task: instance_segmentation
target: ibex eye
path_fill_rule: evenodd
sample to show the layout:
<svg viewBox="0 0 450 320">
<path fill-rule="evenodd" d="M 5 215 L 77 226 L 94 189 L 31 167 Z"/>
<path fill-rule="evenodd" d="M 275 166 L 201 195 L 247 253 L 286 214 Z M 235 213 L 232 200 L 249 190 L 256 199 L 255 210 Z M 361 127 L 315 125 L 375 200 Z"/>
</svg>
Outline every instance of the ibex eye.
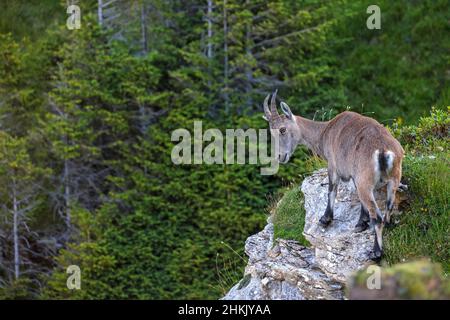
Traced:
<svg viewBox="0 0 450 320">
<path fill-rule="evenodd" d="M 282 127 L 284 128 L 280 128 L 279 130 L 282 135 L 284 135 L 286 132 L 286 128 Z"/>
</svg>

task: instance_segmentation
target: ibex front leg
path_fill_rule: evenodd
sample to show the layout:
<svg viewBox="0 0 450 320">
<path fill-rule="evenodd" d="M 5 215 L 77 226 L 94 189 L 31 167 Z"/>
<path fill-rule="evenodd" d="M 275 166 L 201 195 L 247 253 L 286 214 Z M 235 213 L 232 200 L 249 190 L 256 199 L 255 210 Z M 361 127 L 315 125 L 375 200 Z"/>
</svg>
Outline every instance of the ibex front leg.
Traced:
<svg viewBox="0 0 450 320">
<path fill-rule="evenodd" d="M 358 221 L 355 227 L 355 232 L 362 232 L 366 230 L 369 226 L 369 223 L 370 219 L 368 210 L 366 209 L 362 203 L 361 202 L 360 216 Z"/>
<path fill-rule="evenodd" d="M 328 168 L 329 185 L 328 190 L 328 201 L 326 210 L 322 217 L 320 218 L 319 223 L 322 227 L 326 227 L 330 224 L 333 219 L 333 213 L 335 200 L 339 181 L 336 173 Z"/>
</svg>

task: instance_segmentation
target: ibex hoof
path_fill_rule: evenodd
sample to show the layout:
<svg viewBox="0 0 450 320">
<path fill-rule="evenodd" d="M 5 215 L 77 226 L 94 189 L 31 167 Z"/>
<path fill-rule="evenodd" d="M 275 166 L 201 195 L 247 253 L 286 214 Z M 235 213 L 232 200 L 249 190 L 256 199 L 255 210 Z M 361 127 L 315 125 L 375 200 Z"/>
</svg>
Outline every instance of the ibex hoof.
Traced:
<svg viewBox="0 0 450 320">
<path fill-rule="evenodd" d="M 373 251 L 369 256 L 370 260 L 374 261 L 375 262 L 380 262 L 381 260 L 382 255 L 382 251 L 378 250 L 377 251 Z"/>
<path fill-rule="evenodd" d="M 395 226 L 393 222 L 391 221 L 384 221 L 384 227 L 387 229 L 391 229 Z"/>
<path fill-rule="evenodd" d="M 323 215 L 319 220 L 319 225 L 324 228 L 328 227 L 332 220 L 332 218 L 326 215 Z"/>
<path fill-rule="evenodd" d="M 392 219 L 391 214 L 386 213 L 383 218 L 383 223 L 384 227 L 388 228 L 392 228 L 394 226 L 392 222 Z"/>
<path fill-rule="evenodd" d="M 367 222 L 358 222 L 355 227 L 354 232 L 359 233 L 364 231 L 368 229 L 369 225 Z"/>
</svg>

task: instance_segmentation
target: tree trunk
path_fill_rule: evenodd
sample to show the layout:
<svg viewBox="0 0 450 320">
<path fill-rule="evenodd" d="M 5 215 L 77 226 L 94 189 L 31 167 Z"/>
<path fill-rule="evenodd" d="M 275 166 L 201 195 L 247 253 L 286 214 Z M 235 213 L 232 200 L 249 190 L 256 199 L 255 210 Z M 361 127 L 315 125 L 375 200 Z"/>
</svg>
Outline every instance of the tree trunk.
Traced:
<svg viewBox="0 0 450 320">
<path fill-rule="evenodd" d="M 65 219 L 66 225 L 68 229 L 71 229 L 71 207 L 70 198 L 71 194 L 70 183 L 70 174 L 69 161 L 65 159 L 64 164 L 64 198 L 66 213 Z"/>
<path fill-rule="evenodd" d="M 208 0 L 207 17 L 208 25 L 207 38 L 208 36 L 207 53 L 207 57 L 211 59 L 213 54 L 212 47 L 213 46 L 212 41 L 212 0 Z"/>
<path fill-rule="evenodd" d="M 212 84 L 212 60 L 213 52 L 212 33 L 213 35 L 212 26 L 212 7 L 213 5 L 212 0 L 208 0 L 207 17 L 208 27 L 207 34 L 207 47 L 208 69 L 208 88 L 209 92 L 210 92 Z"/>
<path fill-rule="evenodd" d="M 146 114 L 145 107 L 142 103 L 139 102 L 138 104 L 139 116 L 138 115 L 139 121 L 139 130 L 142 136 L 146 136 L 147 128 L 147 123 L 148 119 Z"/>
<path fill-rule="evenodd" d="M 14 182 L 13 187 L 13 230 L 14 252 L 14 269 L 15 279 L 18 279 L 20 275 L 20 271 L 19 266 L 20 262 L 19 253 L 19 236 L 18 231 L 19 215 L 17 199 L 16 194 L 16 187 Z"/>
<path fill-rule="evenodd" d="M 246 77 L 246 87 L 247 103 L 247 107 L 251 107 L 253 103 L 252 96 L 252 71 L 250 65 L 247 63 L 245 71 Z M 250 43 L 251 45 L 251 19 L 247 22 L 246 29 L 246 51 L 247 59 L 250 59 L 252 55 L 251 50 Z M 248 7 L 251 1 L 247 0 L 246 1 L 246 6 Z"/>
<path fill-rule="evenodd" d="M 103 0 L 98 0 L 98 22 L 100 26 L 103 24 Z"/>
<path fill-rule="evenodd" d="M 228 114 L 229 112 L 229 106 L 228 85 L 229 72 L 228 61 L 228 40 L 227 38 L 228 34 L 227 13 L 227 1 L 225 0 L 223 2 L 224 9 L 223 7 L 223 21 L 224 43 L 224 91 L 225 109 L 225 113 Z"/>
<path fill-rule="evenodd" d="M 143 53 L 146 54 L 148 51 L 148 45 L 146 21 L 146 10 L 145 3 L 146 2 L 142 1 L 141 12 L 141 40 L 143 49 Z"/>
</svg>

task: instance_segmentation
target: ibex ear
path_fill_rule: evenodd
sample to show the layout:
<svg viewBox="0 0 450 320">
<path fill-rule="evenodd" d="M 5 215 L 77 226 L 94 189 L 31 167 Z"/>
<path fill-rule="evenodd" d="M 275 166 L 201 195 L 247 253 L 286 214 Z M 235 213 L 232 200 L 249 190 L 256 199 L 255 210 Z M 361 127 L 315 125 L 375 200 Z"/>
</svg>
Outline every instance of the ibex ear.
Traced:
<svg viewBox="0 0 450 320">
<path fill-rule="evenodd" d="M 290 109 L 290 108 L 285 102 L 281 102 L 281 108 L 283 112 L 289 119 L 293 120 L 294 118 L 294 117 Z"/>
</svg>

